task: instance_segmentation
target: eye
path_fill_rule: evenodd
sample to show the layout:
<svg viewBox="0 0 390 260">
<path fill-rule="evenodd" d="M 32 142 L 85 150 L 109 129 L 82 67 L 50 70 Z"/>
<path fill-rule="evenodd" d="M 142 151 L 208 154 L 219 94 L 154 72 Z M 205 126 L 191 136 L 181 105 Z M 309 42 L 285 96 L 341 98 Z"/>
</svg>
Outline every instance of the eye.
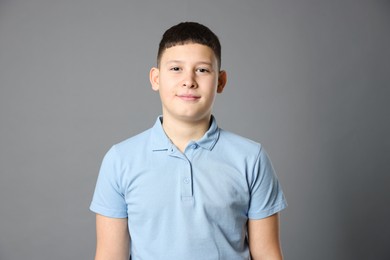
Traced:
<svg viewBox="0 0 390 260">
<path fill-rule="evenodd" d="M 208 69 L 204 68 L 198 68 L 197 71 L 201 73 L 205 73 L 210 72 Z"/>
<path fill-rule="evenodd" d="M 180 71 L 180 68 L 178 67 L 173 67 L 169 69 L 172 71 Z"/>
</svg>

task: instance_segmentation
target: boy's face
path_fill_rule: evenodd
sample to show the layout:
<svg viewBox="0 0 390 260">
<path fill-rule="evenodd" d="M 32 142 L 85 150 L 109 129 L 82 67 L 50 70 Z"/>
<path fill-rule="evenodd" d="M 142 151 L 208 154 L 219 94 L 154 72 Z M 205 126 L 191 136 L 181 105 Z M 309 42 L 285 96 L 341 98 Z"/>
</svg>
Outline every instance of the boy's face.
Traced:
<svg viewBox="0 0 390 260">
<path fill-rule="evenodd" d="M 189 122 L 199 122 L 210 119 L 212 108 L 216 93 L 221 93 L 226 83 L 226 73 L 218 70 L 217 60 L 213 51 L 207 46 L 199 44 L 189 43 L 182 45 L 176 45 L 165 50 L 161 57 L 159 68 L 152 68 L 150 74 L 150 79 L 153 90 L 159 91 L 162 103 L 163 115 L 165 119 L 172 119 Z"/>
</svg>

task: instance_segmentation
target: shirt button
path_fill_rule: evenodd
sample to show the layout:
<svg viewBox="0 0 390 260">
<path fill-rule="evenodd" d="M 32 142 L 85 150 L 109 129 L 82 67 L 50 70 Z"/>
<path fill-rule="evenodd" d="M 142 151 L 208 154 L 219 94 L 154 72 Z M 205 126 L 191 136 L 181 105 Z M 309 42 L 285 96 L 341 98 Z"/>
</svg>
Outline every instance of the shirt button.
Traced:
<svg viewBox="0 0 390 260">
<path fill-rule="evenodd" d="M 191 147 L 193 149 L 195 149 L 199 146 L 197 144 L 193 144 Z"/>
<path fill-rule="evenodd" d="M 184 178 L 184 180 L 183 180 L 185 184 L 189 184 L 190 183 L 190 179 L 188 178 Z"/>
</svg>

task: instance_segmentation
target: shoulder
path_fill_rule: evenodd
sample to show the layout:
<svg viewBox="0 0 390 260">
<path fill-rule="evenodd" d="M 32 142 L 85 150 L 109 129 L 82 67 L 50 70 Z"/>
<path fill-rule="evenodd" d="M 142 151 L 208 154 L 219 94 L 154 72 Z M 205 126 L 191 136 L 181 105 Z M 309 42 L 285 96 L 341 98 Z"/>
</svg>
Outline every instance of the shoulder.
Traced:
<svg viewBox="0 0 390 260">
<path fill-rule="evenodd" d="M 237 153 L 253 154 L 258 155 L 262 149 L 262 145 L 258 142 L 250 139 L 229 131 L 223 130 L 225 129 L 220 129 L 220 135 L 218 143 L 222 147 L 220 148 L 232 150 Z"/>
<path fill-rule="evenodd" d="M 110 151 L 113 150 L 119 156 L 123 156 L 123 155 L 127 156 L 130 153 L 139 152 L 139 149 L 145 148 L 145 146 L 147 146 L 150 141 L 151 132 L 151 128 L 138 134 L 128 138 L 113 145 Z"/>
<path fill-rule="evenodd" d="M 140 162 L 146 158 L 146 153 L 147 149 L 150 137 L 150 129 L 143 132 L 113 145 L 106 153 L 102 161 L 100 173 L 103 175 L 115 176 L 118 180 L 122 179 L 124 173 L 128 171 L 129 168 L 133 169 L 139 166 Z"/>
<path fill-rule="evenodd" d="M 105 154 L 102 162 L 102 166 L 110 165 L 117 169 L 121 169 L 123 166 L 135 161 L 138 159 L 138 155 L 144 154 L 144 153 L 149 145 L 148 145 L 150 137 L 150 129 L 147 130 L 136 135 L 128 138 L 113 145 L 108 150 Z"/>
</svg>

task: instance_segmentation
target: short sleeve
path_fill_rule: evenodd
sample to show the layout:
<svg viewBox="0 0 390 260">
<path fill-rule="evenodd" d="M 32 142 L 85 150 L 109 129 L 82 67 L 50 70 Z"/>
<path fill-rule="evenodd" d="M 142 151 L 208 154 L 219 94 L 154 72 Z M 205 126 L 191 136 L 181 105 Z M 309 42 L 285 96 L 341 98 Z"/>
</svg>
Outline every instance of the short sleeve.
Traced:
<svg viewBox="0 0 390 260">
<path fill-rule="evenodd" d="M 95 190 L 92 201 L 90 206 L 90 210 L 94 212 L 108 217 L 117 218 L 127 218 L 127 205 L 125 199 L 123 188 L 121 186 L 122 171 L 121 168 L 121 160 L 117 154 L 114 145 L 107 153 L 103 159 L 96 185 Z"/>
<path fill-rule="evenodd" d="M 250 203 L 248 213 L 248 217 L 251 219 L 260 219 L 265 218 L 274 214 L 282 210 L 287 207 L 287 203 L 285 198 L 280 184 L 278 180 L 271 162 L 268 155 L 264 149 L 261 146 L 257 161 L 253 171 L 250 186 Z"/>
</svg>

